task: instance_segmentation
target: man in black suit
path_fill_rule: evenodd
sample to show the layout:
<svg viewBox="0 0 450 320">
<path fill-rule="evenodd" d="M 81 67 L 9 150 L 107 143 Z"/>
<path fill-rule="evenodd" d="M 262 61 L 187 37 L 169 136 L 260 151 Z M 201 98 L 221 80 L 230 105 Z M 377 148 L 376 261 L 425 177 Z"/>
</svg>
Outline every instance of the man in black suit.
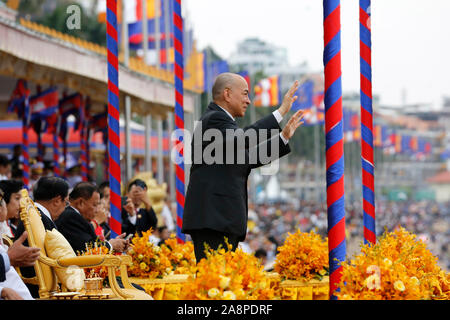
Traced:
<svg viewBox="0 0 450 320">
<path fill-rule="evenodd" d="M 237 247 L 239 242 L 245 239 L 248 218 L 247 183 L 251 169 L 266 165 L 290 152 L 288 141 L 302 122 L 302 111 L 295 112 L 282 131 L 278 124 L 291 108 L 293 102 L 298 98 L 294 95 L 298 88 L 297 80 L 286 94 L 280 107 L 274 112 L 242 130 L 237 126 L 235 118 L 244 116 L 247 108 L 250 104 L 248 85 L 244 78 L 236 74 L 224 73 L 217 77 L 212 89 L 213 99 L 194 130 L 191 146 L 192 154 L 192 163 L 188 187 L 186 193 L 182 232 L 191 235 L 197 262 L 205 256 L 205 242 L 211 249 L 217 249 L 219 245 L 225 246 L 225 236 L 234 251 Z M 252 139 L 252 134 L 257 138 Z"/>
<path fill-rule="evenodd" d="M 118 252 L 124 252 L 128 246 L 128 240 L 123 239 L 125 236 L 125 232 L 116 238 L 108 241 L 100 241 L 94 230 L 93 226 L 91 222 L 100 206 L 100 196 L 96 186 L 89 182 L 81 182 L 75 185 L 69 196 L 70 205 L 66 207 L 56 222 L 57 230 L 62 233 L 71 245 L 75 252 L 82 252 L 86 250 L 86 246 L 94 247 L 96 242 L 101 245 Z"/>
<path fill-rule="evenodd" d="M 65 208 L 68 201 L 68 194 L 69 186 L 66 181 L 58 177 L 42 177 L 35 184 L 33 192 L 34 202 L 40 214 L 45 230 L 51 230 L 56 228 L 54 221 L 59 217 Z M 33 267 L 20 268 L 22 275 L 26 277 L 35 277 L 35 272 Z M 30 291 L 31 295 L 35 298 L 39 298 L 38 290 L 38 286 L 29 284 L 26 284 Z M 22 221 L 20 221 L 17 228 L 15 237 L 16 241 L 24 232 L 24 226 Z M 27 240 L 24 244 L 28 246 Z"/>
<path fill-rule="evenodd" d="M 122 212 L 122 231 L 129 235 L 135 235 L 136 233 L 140 236 L 144 232 L 148 231 L 151 227 L 154 232 L 157 225 L 157 216 L 153 209 L 149 198 L 147 194 L 147 185 L 142 179 L 135 179 L 128 185 L 128 196 L 123 199 Z M 141 207 L 142 204 L 144 208 Z"/>
</svg>

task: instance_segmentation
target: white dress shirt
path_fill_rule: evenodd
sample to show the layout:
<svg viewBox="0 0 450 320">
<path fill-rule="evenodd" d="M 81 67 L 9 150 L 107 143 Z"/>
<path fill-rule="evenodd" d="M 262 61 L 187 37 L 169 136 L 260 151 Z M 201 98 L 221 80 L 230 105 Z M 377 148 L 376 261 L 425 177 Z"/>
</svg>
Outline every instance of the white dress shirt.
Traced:
<svg viewBox="0 0 450 320">
<path fill-rule="evenodd" d="M 283 117 L 278 110 L 276 110 L 271 114 L 273 114 L 279 124 L 282 121 Z M 234 117 L 225 109 L 218 105 L 233 121 L 235 121 Z M 287 139 L 283 136 L 281 132 L 280 133 L 280 137 L 285 144 L 285 145 L 288 143 L 289 139 Z"/>
<path fill-rule="evenodd" d="M 47 208 L 44 207 L 44 206 L 37 202 L 35 202 L 36 207 L 43 213 L 53 222 L 53 220 L 50 213 Z"/>
<path fill-rule="evenodd" d="M 8 270 L 6 273 L 6 280 L 0 283 L 0 297 L 3 288 L 8 288 L 12 289 L 18 293 L 23 299 L 28 300 L 34 300 L 30 293 L 28 289 L 21 278 L 18 274 L 14 267 L 8 267 L 7 270 L 5 265 L 5 271 Z M 3 256 L 7 255 L 7 248 L 4 244 L 0 244 L 0 253 Z M 0 233 L 0 240 L 2 235 Z M 9 264 L 9 257 L 8 259 L 8 266 Z"/>
</svg>

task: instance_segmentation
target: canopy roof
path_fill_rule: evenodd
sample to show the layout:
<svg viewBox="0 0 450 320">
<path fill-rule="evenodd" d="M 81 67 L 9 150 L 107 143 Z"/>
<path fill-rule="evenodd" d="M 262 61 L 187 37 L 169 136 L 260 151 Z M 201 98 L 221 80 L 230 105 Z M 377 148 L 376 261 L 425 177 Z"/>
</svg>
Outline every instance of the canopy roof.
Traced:
<svg viewBox="0 0 450 320">
<path fill-rule="evenodd" d="M 93 111 L 103 111 L 107 101 L 107 71 L 106 48 L 90 42 L 64 34 L 44 26 L 22 19 L 17 22 L 4 17 L 0 15 L 0 113 L 5 114 L 6 105 L 17 79 L 22 78 L 36 85 L 47 86 L 57 86 L 62 91 L 78 92 L 91 98 Z M 131 111 L 141 115 L 151 114 L 165 119 L 168 111 L 173 112 L 175 99 L 174 90 L 174 73 L 145 65 L 140 59 L 130 58 L 128 67 L 123 66 L 123 56 L 119 56 L 120 65 L 119 72 L 120 108 L 124 110 L 124 95 L 129 95 L 131 99 Z M 194 109 L 195 96 L 201 92 L 195 89 L 192 81 L 186 81 L 184 93 L 184 111 L 192 113 Z"/>
</svg>

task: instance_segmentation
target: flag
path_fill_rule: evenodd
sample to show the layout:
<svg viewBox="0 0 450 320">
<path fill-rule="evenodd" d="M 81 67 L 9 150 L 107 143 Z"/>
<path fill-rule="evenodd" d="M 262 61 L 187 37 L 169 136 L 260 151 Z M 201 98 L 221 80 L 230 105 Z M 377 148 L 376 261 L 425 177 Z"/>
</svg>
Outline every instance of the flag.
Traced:
<svg viewBox="0 0 450 320">
<path fill-rule="evenodd" d="M 104 112 L 91 116 L 89 120 L 88 129 L 93 129 L 95 134 L 97 132 L 102 132 L 103 134 L 103 141 L 105 145 L 107 144 L 108 126 L 108 112 Z"/>
<path fill-rule="evenodd" d="M 360 136 L 360 132 L 358 118 L 358 113 L 354 111 L 350 110 L 346 108 L 343 108 L 343 124 L 344 142 L 350 142 L 359 140 Z"/>
<path fill-rule="evenodd" d="M 260 80 L 254 87 L 254 107 L 270 107 L 278 105 L 281 103 L 280 77 L 280 76 L 276 75 Z"/>
<path fill-rule="evenodd" d="M 402 135 L 400 144 L 401 146 L 401 153 L 406 153 L 410 154 L 411 153 L 410 144 L 411 137 L 408 135 Z"/>
<path fill-rule="evenodd" d="M 83 109 L 83 99 L 82 94 L 76 93 L 69 96 L 65 97 L 59 101 L 59 110 L 60 116 L 59 123 L 59 127 L 58 129 L 60 138 L 64 141 L 67 141 L 68 133 L 68 120 L 67 120 L 70 115 L 74 116 L 76 120 L 75 121 L 74 130 L 76 131 L 80 129 L 81 122 L 84 121 L 82 109 Z"/>
<path fill-rule="evenodd" d="M 311 80 L 307 80 L 302 84 L 300 85 L 295 94 L 297 96 L 297 100 L 293 103 L 291 110 L 296 111 L 300 109 L 307 109 L 311 108 L 314 104 L 314 82 Z"/>
<path fill-rule="evenodd" d="M 223 60 L 211 61 L 213 62 L 207 61 L 207 56 L 206 49 L 204 52 L 204 57 L 203 61 L 204 65 L 204 91 L 209 92 L 211 92 L 213 84 L 217 76 L 222 73 L 227 72 L 229 71 L 229 67 L 227 61 Z"/>
<path fill-rule="evenodd" d="M 55 132 L 58 118 L 58 107 L 59 105 L 58 92 L 55 86 L 48 89 L 31 97 L 30 97 L 29 101 L 31 117 L 31 122 L 35 129 L 36 133 L 42 132 L 46 132 L 51 133 Z"/>
<path fill-rule="evenodd" d="M 27 82 L 23 79 L 19 79 L 8 103 L 7 112 L 15 112 L 19 118 L 24 119 L 24 113 L 26 112 L 26 108 L 27 98 L 29 97 L 30 91 L 27 86 Z"/>
<path fill-rule="evenodd" d="M 249 90 L 251 87 L 250 76 L 248 71 L 242 71 L 237 74 L 241 75 L 244 78 L 247 83 Z"/>
</svg>

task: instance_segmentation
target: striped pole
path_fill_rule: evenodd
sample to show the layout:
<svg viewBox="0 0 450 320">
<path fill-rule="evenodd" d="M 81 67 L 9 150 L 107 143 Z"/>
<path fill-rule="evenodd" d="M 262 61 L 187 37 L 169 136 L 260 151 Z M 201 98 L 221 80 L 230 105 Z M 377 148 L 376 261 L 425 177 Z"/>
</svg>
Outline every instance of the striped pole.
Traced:
<svg viewBox="0 0 450 320">
<path fill-rule="evenodd" d="M 371 0 L 360 0 L 360 90 L 361 112 L 361 153 L 362 171 L 363 205 L 364 243 L 367 244 L 376 244 L 375 221 L 375 200 L 374 177 L 374 161 L 373 138 L 373 121 L 372 98 L 371 54 L 371 28 L 370 24 L 371 14 L 370 10 L 371 4 Z"/>
<path fill-rule="evenodd" d="M 87 131 L 83 123 L 80 123 L 80 139 L 81 159 L 81 169 L 82 181 L 88 181 L 88 175 L 87 156 L 87 143 L 86 139 L 87 135 L 86 131 Z"/>
<path fill-rule="evenodd" d="M 174 114 L 175 124 L 175 130 L 181 133 L 184 128 L 184 117 L 183 94 L 184 67 L 183 58 L 183 22 L 181 14 L 181 0 L 173 0 L 174 8 L 173 16 L 175 57 L 175 107 Z M 178 243 L 185 243 L 185 235 L 181 232 L 185 198 L 185 181 L 184 160 L 177 162 L 175 170 L 176 178 L 176 189 L 177 211 L 177 231 L 176 229 Z M 183 156 L 183 137 L 177 137 L 177 139 L 174 144 L 180 152 L 179 156 L 181 160 Z"/>
<path fill-rule="evenodd" d="M 53 156 L 54 170 L 54 174 L 57 178 L 61 176 L 61 172 L 59 162 L 60 153 L 59 152 L 59 138 L 60 122 L 62 121 L 61 116 L 61 115 L 58 110 L 58 118 L 57 123 L 54 134 L 53 135 Z"/>
<path fill-rule="evenodd" d="M 342 269 L 341 262 L 345 261 L 346 255 L 345 226 L 345 207 L 344 170 L 343 125 L 342 92 L 341 81 L 341 51 L 340 0 L 324 0 L 324 59 L 325 96 L 324 100 L 325 104 L 325 123 L 326 157 L 327 193 L 328 233 L 330 285 L 330 299 L 338 299 L 334 294 L 342 274 Z"/>
<path fill-rule="evenodd" d="M 119 73 L 118 68 L 118 42 L 117 19 L 117 0 L 107 0 L 107 50 L 108 72 L 108 122 L 109 178 L 111 195 L 110 206 L 111 216 L 110 220 L 111 234 L 111 238 L 114 238 L 122 233 L 121 230 L 121 186 L 120 157 L 120 137 L 119 114 L 119 90 L 118 77 Z"/>
<path fill-rule="evenodd" d="M 22 139 L 23 143 L 22 147 L 23 165 L 23 182 L 26 189 L 28 189 L 30 180 L 30 171 L 29 158 L 30 160 L 29 151 L 29 140 L 28 135 L 30 115 L 29 96 L 30 91 L 27 88 L 24 104 L 24 111 L 22 123 Z"/>
</svg>

